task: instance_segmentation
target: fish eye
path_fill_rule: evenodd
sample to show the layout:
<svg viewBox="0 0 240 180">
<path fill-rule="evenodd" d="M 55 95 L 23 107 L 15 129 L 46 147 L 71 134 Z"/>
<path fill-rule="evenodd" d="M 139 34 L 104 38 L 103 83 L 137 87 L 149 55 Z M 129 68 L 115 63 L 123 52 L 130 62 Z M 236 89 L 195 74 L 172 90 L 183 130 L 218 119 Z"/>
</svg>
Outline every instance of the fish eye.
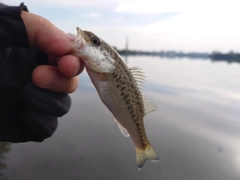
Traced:
<svg viewBox="0 0 240 180">
<path fill-rule="evenodd" d="M 91 40 L 92 43 L 98 46 L 99 44 L 100 46 L 100 42 L 99 38 L 95 37 L 92 37 Z"/>
</svg>

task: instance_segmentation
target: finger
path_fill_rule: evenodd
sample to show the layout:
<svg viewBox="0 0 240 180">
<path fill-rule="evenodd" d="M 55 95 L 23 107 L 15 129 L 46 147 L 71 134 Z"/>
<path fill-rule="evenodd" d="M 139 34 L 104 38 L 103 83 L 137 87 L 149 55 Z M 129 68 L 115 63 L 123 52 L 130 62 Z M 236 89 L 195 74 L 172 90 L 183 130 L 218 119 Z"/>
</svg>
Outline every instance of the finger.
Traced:
<svg viewBox="0 0 240 180">
<path fill-rule="evenodd" d="M 71 45 L 75 38 L 72 36 L 67 35 L 67 34 L 54 26 L 51 22 L 44 18 L 40 16 L 23 11 L 21 14 L 21 16 L 25 25 L 29 41 L 29 45 L 32 46 L 39 48 L 39 49 L 48 54 L 54 56 L 61 56 L 71 51 L 72 50 L 72 46 Z"/>
<path fill-rule="evenodd" d="M 81 60 L 75 56 L 71 55 L 67 55 L 62 57 L 58 60 L 58 69 L 61 74 L 67 77 L 71 77 L 75 76 L 79 74 L 83 71 L 84 67 L 84 65 L 82 61 L 83 60 Z"/>
<path fill-rule="evenodd" d="M 32 79 L 34 83 L 35 84 L 39 87 L 42 88 L 47 89 L 58 92 L 67 93 L 71 93 L 75 91 L 78 85 L 78 77 L 69 78 L 64 76 L 58 71 L 57 67 L 45 65 L 41 65 L 34 69 L 34 70 L 32 74 Z"/>
</svg>

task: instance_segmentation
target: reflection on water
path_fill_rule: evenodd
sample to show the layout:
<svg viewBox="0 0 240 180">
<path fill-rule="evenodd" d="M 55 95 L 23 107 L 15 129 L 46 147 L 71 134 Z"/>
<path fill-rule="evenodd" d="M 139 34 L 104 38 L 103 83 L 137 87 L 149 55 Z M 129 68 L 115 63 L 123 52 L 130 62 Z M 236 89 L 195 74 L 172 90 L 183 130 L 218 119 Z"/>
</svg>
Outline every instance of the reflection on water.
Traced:
<svg viewBox="0 0 240 180">
<path fill-rule="evenodd" d="M 159 163 L 146 162 L 141 172 L 137 170 L 134 146 L 131 139 L 122 137 L 112 116 L 100 100 L 85 71 L 81 76 L 78 91 L 72 94 L 73 105 L 69 113 L 60 119 L 57 131 L 53 136 L 42 143 L 33 143 L 11 144 L 11 150 L 3 161 L 9 166 L 3 172 L 9 179 L 40 180 L 56 179 L 61 180 L 94 179 L 127 179 L 136 180 L 140 179 L 163 180 L 184 180 L 188 179 L 201 180 L 240 180 L 240 79 L 240 64 L 228 64 L 224 62 L 214 63 L 208 60 L 170 59 L 165 59 L 146 57 L 128 57 L 128 65 L 142 67 L 146 73 L 147 79 L 144 91 L 145 96 L 158 106 L 158 110 L 146 116 L 145 125 L 148 137 L 154 148 L 158 153 L 160 159 Z"/>
<path fill-rule="evenodd" d="M 7 165 L 5 163 L 5 154 L 9 152 L 10 150 L 10 145 L 12 144 L 5 142 L 0 142 L 0 180 L 7 180 L 8 178 L 4 176 L 3 170 L 7 168 Z"/>
</svg>

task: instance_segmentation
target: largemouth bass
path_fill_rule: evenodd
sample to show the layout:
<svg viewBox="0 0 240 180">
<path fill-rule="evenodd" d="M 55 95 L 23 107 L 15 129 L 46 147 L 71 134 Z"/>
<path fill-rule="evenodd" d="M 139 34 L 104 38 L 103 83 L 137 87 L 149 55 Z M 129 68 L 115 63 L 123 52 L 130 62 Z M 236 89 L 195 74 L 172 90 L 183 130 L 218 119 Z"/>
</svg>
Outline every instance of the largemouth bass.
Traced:
<svg viewBox="0 0 240 180">
<path fill-rule="evenodd" d="M 83 60 L 88 74 L 98 93 L 102 101 L 112 113 L 123 135 L 127 137 L 130 135 L 135 145 L 136 151 L 136 159 L 139 170 L 141 169 L 144 163 L 148 158 L 154 161 L 158 160 L 158 156 L 148 141 L 145 131 L 143 119 L 145 115 L 157 109 L 157 107 L 150 101 L 143 97 L 142 92 L 142 85 L 144 78 L 144 76 L 140 68 L 136 67 L 130 68 L 123 62 L 119 54 L 110 46 L 104 41 L 91 32 L 82 30 L 77 27 L 77 36 L 73 46 L 74 54 Z"/>
</svg>

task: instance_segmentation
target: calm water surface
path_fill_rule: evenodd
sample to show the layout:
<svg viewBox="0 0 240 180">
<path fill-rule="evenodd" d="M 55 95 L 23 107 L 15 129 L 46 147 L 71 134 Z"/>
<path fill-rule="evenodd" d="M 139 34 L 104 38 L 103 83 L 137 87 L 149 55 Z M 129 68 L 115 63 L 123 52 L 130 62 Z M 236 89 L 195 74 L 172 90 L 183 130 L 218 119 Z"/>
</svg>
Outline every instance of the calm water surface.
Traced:
<svg viewBox="0 0 240 180">
<path fill-rule="evenodd" d="M 129 57 L 127 61 L 129 66 L 138 66 L 143 68 L 147 77 L 144 92 L 145 96 L 158 106 L 158 110 L 146 116 L 145 125 L 149 140 L 161 159 L 157 164 L 147 160 L 142 170 L 138 171 L 136 164 L 134 146 L 130 138 L 126 138 L 121 135 L 111 114 L 101 102 L 86 73 L 81 74 L 79 90 L 71 95 L 73 103 L 70 112 L 59 120 L 59 126 L 54 136 L 41 143 L 28 143 L 12 144 L 0 143 L 0 180 L 51 180 L 55 179 L 64 180 L 97 179 L 110 180 L 114 179 L 119 180 L 127 179 L 134 180 L 225 180 L 240 180 L 240 64 L 220 62 L 213 63 L 209 60 L 169 59 L 163 59 L 156 57 Z"/>
</svg>

